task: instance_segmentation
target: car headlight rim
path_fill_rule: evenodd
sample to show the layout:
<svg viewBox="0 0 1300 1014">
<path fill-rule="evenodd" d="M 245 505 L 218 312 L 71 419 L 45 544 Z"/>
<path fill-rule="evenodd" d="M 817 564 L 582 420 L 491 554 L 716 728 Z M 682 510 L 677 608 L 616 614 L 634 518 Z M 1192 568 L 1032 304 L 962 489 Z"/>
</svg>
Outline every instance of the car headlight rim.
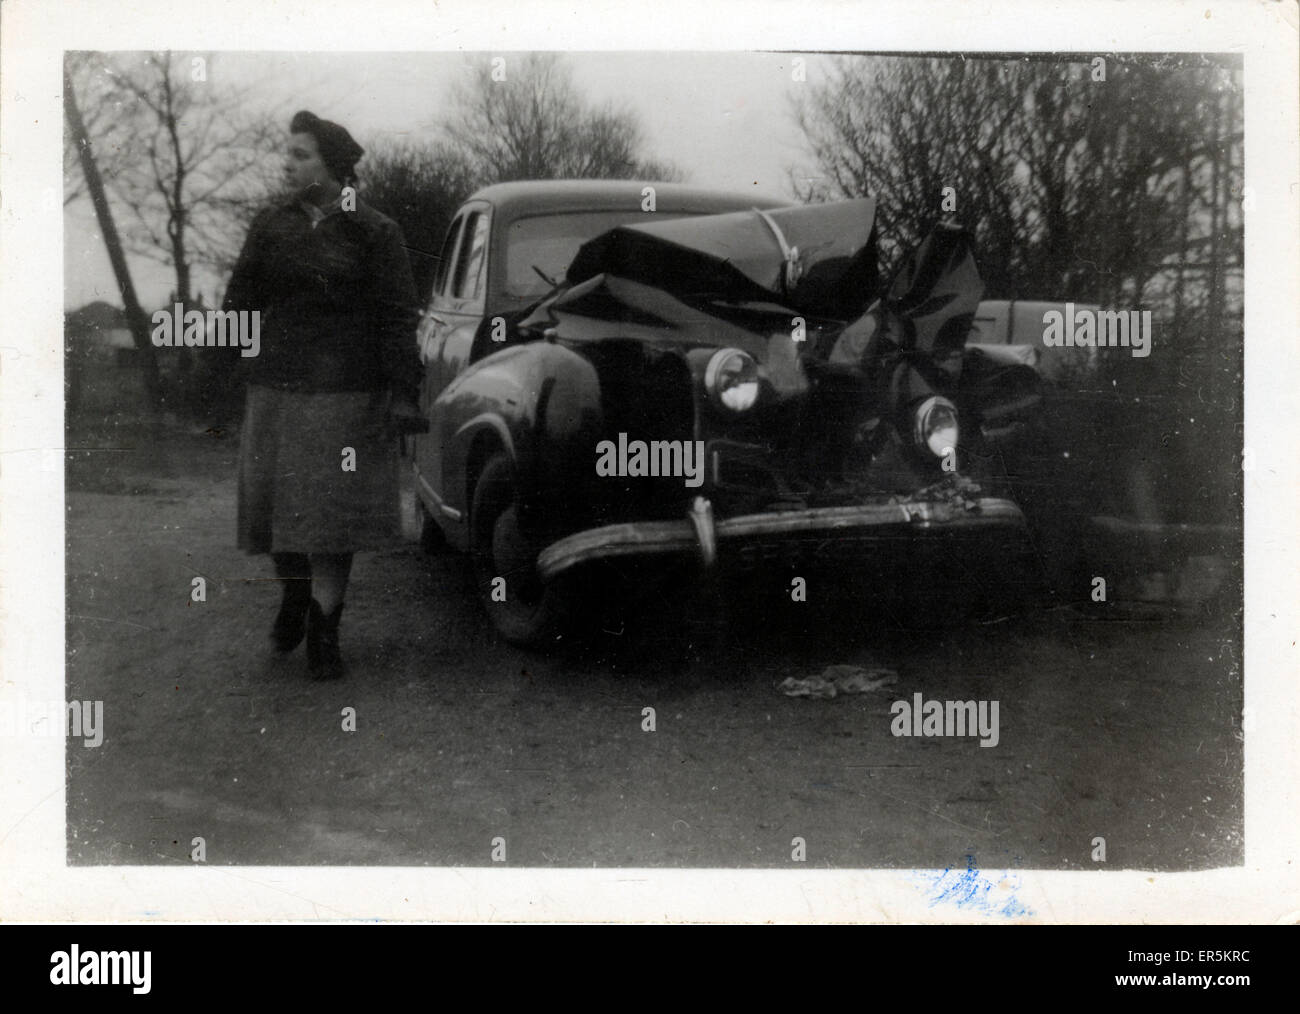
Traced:
<svg viewBox="0 0 1300 1014">
<path fill-rule="evenodd" d="M 718 350 L 712 355 L 706 367 L 704 381 L 710 399 L 716 406 L 728 412 L 739 413 L 751 409 L 758 400 L 759 388 L 759 377 L 758 364 L 750 354 L 740 349 L 729 347 Z"/>
<path fill-rule="evenodd" d="M 938 459 L 945 458 L 956 451 L 959 439 L 959 426 L 956 406 L 948 399 L 941 396 L 932 396 L 920 402 L 913 414 L 913 440 L 918 449 L 928 453 Z"/>
</svg>

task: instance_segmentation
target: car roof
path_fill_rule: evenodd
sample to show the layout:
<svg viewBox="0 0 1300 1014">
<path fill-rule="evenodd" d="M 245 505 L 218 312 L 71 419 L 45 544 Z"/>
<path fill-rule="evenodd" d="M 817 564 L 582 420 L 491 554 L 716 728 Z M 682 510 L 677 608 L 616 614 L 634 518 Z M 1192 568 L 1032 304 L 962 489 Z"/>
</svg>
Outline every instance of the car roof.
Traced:
<svg viewBox="0 0 1300 1014">
<path fill-rule="evenodd" d="M 707 189 L 672 183 L 638 180 L 549 180 L 545 181 L 519 181 L 493 184 L 476 191 L 468 200 L 486 201 L 508 217 L 525 213 L 550 213 L 624 209 L 641 204 L 643 187 L 652 186 L 655 191 L 655 210 L 659 212 L 712 213 L 747 209 L 784 207 L 794 203 L 761 196 Z"/>
</svg>

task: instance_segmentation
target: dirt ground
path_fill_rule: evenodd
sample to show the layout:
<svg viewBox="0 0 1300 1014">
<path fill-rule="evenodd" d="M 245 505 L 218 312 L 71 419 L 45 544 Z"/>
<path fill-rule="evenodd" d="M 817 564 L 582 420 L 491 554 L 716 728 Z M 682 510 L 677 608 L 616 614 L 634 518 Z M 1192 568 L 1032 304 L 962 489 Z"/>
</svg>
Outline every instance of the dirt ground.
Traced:
<svg viewBox="0 0 1300 1014">
<path fill-rule="evenodd" d="M 68 698 L 104 701 L 104 740 L 96 749 L 68 740 L 68 861 L 72 864 L 189 864 L 193 837 L 204 837 L 208 864 L 489 866 L 497 837 L 511 866 L 789 867 L 794 837 L 803 838 L 809 866 L 841 868 L 997 868 L 1189 870 L 1242 864 L 1243 848 L 1240 637 L 1237 617 L 1146 608 L 1048 609 L 934 633 L 907 630 L 877 617 L 826 618 L 812 599 L 784 625 L 737 625 L 728 639 L 683 652 L 681 627 L 664 629 L 654 617 L 580 647 L 530 654 L 499 641 L 472 595 L 462 559 L 424 556 L 416 545 L 358 557 L 341 630 L 349 677 L 332 685 L 309 682 L 302 652 L 274 658 L 265 640 L 279 595 L 267 560 L 234 549 L 234 443 L 230 434 L 178 433 L 147 453 L 129 434 L 70 437 L 67 510 Z M 927 699 L 998 700 L 999 743 L 983 749 L 976 739 L 892 736 L 890 704 L 919 692 Z M 786 697 L 776 684 L 836 663 L 893 669 L 899 682 L 869 693 L 818 700 Z M 190 601 L 194 576 L 207 579 L 207 602 Z M 1097 836 L 1106 838 L 1105 864 L 1092 860 Z M 644 708 L 655 708 L 655 732 L 642 731 Z M 345 708 L 355 708 L 356 732 L 343 731 Z"/>
</svg>

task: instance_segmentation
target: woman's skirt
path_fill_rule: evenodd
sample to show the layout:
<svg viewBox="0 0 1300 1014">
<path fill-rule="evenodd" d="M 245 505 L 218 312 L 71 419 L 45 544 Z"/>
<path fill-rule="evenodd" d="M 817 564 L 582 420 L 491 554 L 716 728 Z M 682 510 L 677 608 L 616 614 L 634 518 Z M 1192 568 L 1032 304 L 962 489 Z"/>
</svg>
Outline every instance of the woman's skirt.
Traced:
<svg viewBox="0 0 1300 1014">
<path fill-rule="evenodd" d="M 368 392 L 304 393 L 249 386 L 241 436 L 238 481 L 237 540 L 239 548 L 255 553 L 348 553 L 392 547 L 400 537 L 397 444 L 386 428 L 386 409 L 381 395 Z"/>
</svg>

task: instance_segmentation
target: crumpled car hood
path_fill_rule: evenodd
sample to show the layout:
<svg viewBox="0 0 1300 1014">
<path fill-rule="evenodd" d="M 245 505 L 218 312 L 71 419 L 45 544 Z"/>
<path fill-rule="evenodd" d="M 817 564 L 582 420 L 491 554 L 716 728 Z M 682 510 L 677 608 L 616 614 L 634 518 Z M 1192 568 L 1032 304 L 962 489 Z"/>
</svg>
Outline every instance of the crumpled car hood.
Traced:
<svg viewBox="0 0 1300 1014">
<path fill-rule="evenodd" d="M 971 233 L 956 225 L 940 223 L 906 259 L 883 297 L 845 327 L 827 356 L 831 363 L 869 366 L 887 352 L 898 352 L 925 370 L 927 364 L 948 364 L 955 369 L 973 325 L 974 315 L 985 289 L 973 253 Z"/>
<path fill-rule="evenodd" d="M 802 390 L 796 376 L 811 359 L 868 373 L 904 358 L 937 382 L 939 370 L 954 378 L 983 288 L 967 230 L 940 223 L 903 264 L 886 292 L 878 277 L 874 200 L 867 198 L 816 205 L 720 214 L 617 227 L 583 244 L 570 265 L 564 287 L 540 303 L 519 327 L 545 329 L 558 339 L 580 343 L 631 339 L 648 345 L 689 347 L 730 345 L 745 350 L 776 374 L 792 374 L 777 386 Z M 806 343 L 795 347 L 789 337 L 797 316 L 805 319 Z"/>
<path fill-rule="evenodd" d="M 650 344 L 733 345 L 757 355 L 759 336 L 748 329 L 682 302 L 664 288 L 612 274 L 601 273 L 568 288 L 542 305 L 520 324 L 525 328 L 541 324 L 558 324 L 565 340 L 584 341 L 631 339 Z M 788 309 L 774 304 L 749 302 L 745 308 L 752 310 L 761 307 L 773 315 L 788 314 Z"/>
<path fill-rule="evenodd" d="M 847 320 L 860 314 L 878 293 L 874 199 L 867 198 L 816 205 L 737 212 L 618 227 L 584 244 L 566 272 L 569 285 L 578 285 L 604 272 L 684 297 L 728 301 L 773 301 L 809 315 Z"/>
</svg>

